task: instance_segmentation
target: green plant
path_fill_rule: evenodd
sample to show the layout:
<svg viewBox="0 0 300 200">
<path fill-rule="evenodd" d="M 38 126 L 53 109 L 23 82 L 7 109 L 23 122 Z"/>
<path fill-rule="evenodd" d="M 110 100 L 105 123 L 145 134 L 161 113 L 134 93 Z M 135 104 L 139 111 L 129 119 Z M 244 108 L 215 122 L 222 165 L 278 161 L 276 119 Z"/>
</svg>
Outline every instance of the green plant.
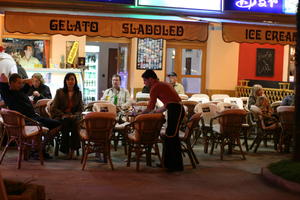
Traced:
<svg viewBox="0 0 300 200">
<path fill-rule="evenodd" d="M 298 183 L 300 183 L 300 162 L 298 162 L 290 160 L 281 160 L 281 161 L 274 163 L 270 164 L 268 167 L 271 172 L 287 180 L 292 181 Z"/>
</svg>

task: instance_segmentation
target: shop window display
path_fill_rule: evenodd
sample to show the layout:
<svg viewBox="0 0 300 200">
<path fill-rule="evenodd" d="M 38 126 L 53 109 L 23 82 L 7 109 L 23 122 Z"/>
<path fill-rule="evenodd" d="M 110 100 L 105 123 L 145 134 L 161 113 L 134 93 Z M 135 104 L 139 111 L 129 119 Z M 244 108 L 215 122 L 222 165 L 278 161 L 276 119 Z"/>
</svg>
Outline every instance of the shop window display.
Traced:
<svg viewBox="0 0 300 200">
<path fill-rule="evenodd" d="M 43 67 L 45 68 L 49 66 L 49 61 L 48 63 L 49 57 L 49 46 L 50 42 L 47 40 L 32 40 L 28 39 L 8 38 L 3 38 L 2 43 L 6 50 L 8 52 L 21 60 L 23 58 L 25 58 L 25 54 L 30 55 L 34 61 L 33 63 L 32 61 L 32 65 L 29 65 L 25 66 L 24 68 L 28 68 L 28 66 L 31 68 L 39 67 L 39 68 Z M 23 48 L 28 49 L 31 47 L 33 48 L 29 51 L 23 50 L 25 49 Z M 26 46 L 31 46 L 29 47 L 25 48 Z"/>
</svg>

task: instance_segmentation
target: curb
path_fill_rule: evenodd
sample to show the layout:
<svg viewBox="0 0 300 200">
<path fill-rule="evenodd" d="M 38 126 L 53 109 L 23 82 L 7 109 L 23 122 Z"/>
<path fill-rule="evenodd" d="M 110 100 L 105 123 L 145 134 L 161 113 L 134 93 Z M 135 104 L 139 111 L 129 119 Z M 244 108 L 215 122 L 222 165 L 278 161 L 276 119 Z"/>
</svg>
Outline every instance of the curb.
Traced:
<svg viewBox="0 0 300 200">
<path fill-rule="evenodd" d="M 292 192 L 299 193 L 300 193 L 300 184 L 286 180 L 282 178 L 281 177 L 274 174 L 267 168 L 261 168 L 261 174 L 265 179 L 271 183 L 280 187 L 288 190 Z"/>
</svg>

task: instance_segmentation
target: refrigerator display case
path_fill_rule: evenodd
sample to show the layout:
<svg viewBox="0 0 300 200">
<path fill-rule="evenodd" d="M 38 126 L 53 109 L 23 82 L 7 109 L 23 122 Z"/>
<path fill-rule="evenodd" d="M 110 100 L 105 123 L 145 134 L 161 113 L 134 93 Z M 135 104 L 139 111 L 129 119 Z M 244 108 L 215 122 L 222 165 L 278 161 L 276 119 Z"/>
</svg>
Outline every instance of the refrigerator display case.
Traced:
<svg viewBox="0 0 300 200">
<path fill-rule="evenodd" d="M 77 79 L 78 85 L 81 91 L 83 91 L 83 82 L 82 73 L 80 69 L 75 69 L 69 68 L 65 69 L 55 68 L 34 68 L 30 69 L 26 69 L 28 76 L 30 79 L 34 73 L 41 73 L 45 81 L 45 85 L 49 86 L 52 96 L 52 98 L 54 98 L 56 93 L 56 90 L 60 88 L 63 88 L 64 82 L 64 78 L 66 74 L 71 72 L 75 74 Z"/>
<path fill-rule="evenodd" d="M 99 58 L 100 46 L 92 45 L 86 45 L 85 49 L 86 57 L 85 55 L 86 64 L 86 68 L 84 71 L 84 80 L 83 78 L 84 87 L 83 91 L 84 97 L 84 103 L 88 103 L 92 101 L 98 100 L 98 72 Z"/>
</svg>

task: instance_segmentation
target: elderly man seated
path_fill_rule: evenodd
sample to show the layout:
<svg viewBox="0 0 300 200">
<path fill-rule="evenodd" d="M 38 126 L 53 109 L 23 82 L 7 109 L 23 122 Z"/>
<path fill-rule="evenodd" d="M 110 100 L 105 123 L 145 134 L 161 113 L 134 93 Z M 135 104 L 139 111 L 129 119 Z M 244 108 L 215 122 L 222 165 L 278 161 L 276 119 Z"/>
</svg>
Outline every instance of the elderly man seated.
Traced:
<svg viewBox="0 0 300 200">
<path fill-rule="evenodd" d="M 175 91 L 179 94 L 183 94 L 185 93 L 183 85 L 177 82 L 177 74 L 174 72 L 170 72 L 172 73 L 168 74 L 170 84 L 174 87 Z"/>
<path fill-rule="evenodd" d="M 101 99 L 101 100 L 108 101 L 116 105 L 118 110 L 123 110 L 129 108 L 130 104 L 130 96 L 129 92 L 126 88 L 122 88 L 120 87 L 121 83 L 121 76 L 117 74 L 116 74 L 112 76 L 112 88 L 110 88 L 104 91 L 104 93 Z"/>
</svg>

